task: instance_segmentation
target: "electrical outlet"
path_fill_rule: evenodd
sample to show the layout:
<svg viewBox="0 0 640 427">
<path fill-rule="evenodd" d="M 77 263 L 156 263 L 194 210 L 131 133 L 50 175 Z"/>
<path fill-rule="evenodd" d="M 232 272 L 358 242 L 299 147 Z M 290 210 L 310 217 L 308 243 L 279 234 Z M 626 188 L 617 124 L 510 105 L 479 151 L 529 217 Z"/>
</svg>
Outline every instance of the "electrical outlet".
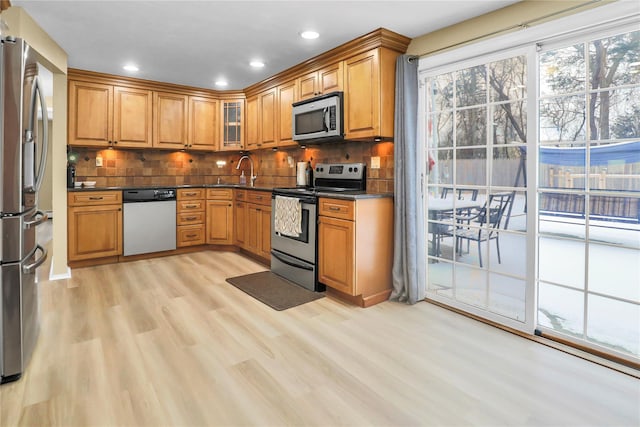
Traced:
<svg viewBox="0 0 640 427">
<path fill-rule="evenodd" d="M 289 168 L 293 168 L 294 166 L 294 160 L 292 156 L 288 156 L 287 159 Z"/>
<path fill-rule="evenodd" d="M 96 167 L 102 167 L 103 165 L 103 160 L 101 156 L 97 156 L 96 159 Z"/>
<path fill-rule="evenodd" d="M 380 169 L 380 157 L 378 156 L 373 156 L 375 157 L 371 157 L 371 169 Z"/>
</svg>

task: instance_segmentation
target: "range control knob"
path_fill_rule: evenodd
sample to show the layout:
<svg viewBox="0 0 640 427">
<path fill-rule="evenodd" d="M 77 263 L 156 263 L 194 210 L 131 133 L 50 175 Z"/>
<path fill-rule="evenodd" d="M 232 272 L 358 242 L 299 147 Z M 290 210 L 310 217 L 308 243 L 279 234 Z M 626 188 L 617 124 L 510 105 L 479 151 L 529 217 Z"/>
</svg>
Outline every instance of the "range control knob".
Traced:
<svg viewBox="0 0 640 427">
<path fill-rule="evenodd" d="M 318 167 L 316 167 L 315 171 L 316 169 L 316 172 L 320 171 L 320 168 Z"/>
<path fill-rule="evenodd" d="M 350 173 L 353 172 L 353 168 L 351 167 L 350 166 L 348 170 Z"/>
<path fill-rule="evenodd" d="M 358 168 L 356 167 L 354 168 L 354 172 L 358 173 L 356 172 L 358 172 Z"/>
</svg>

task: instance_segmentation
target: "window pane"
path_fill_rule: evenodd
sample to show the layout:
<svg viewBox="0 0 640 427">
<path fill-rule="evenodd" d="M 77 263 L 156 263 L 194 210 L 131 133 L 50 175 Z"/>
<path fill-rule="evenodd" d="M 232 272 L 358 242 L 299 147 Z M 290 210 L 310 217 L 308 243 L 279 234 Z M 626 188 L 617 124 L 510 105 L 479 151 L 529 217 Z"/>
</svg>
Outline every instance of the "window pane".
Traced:
<svg viewBox="0 0 640 427">
<path fill-rule="evenodd" d="M 525 312 L 526 281 L 498 274 L 490 274 L 489 310 L 495 313 L 500 314 L 513 319 L 524 322 L 526 310 Z"/>
<path fill-rule="evenodd" d="M 640 229 L 638 215 L 638 210 L 640 210 L 640 198 L 636 197 L 623 197 L 624 204 L 617 206 L 618 211 L 614 213 L 618 216 L 600 219 L 596 216 L 590 216 L 589 231 L 590 240 L 605 243 L 609 243 L 618 247 L 640 249 Z M 635 220 L 628 220 L 628 217 L 635 217 Z M 593 198 L 598 196 L 590 196 Z"/>
<path fill-rule="evenodd" d="M 460 149 L 456 151 L 456 182 L 458 186 L 471 185 L 486 185 L 486 171 L 487 165 L 485 148 L 481 148 L 477 149 Z"/>
<path fill-rule="evenodd" d="M 493 157 L 491 186 L 506 186 L 523 187 L 526 183 L 526 151 L 523 147 L 502 146 L 493 149 Z"/>
<path fill-rule="evenodd" d="M 428 183 L 446 184 L 453 185 L 453 150 L 437 150 L 437 151 L 429 153 L 433 161 L 431 171 L 428 176 Z"/>
<path fill-rule="evenodd" d="M 590 86 L 593 89 L 640 83 L 640 72 L 638 74 L 640 58 L 640 30 L 594 41 L 589 44 Z"/>
<path fill-rule="evenodd" d="M 613 349 L 622 352 L 631 354 L 637 357 L 640 356 L 640 306 L 610 299 L 595 295 L 589 295 L 588 301 L 587 334 L 588 340 Z"/>
<path fill-rule="evenodd" d="M 428 87 L 430 88 L 430 92 L 428 93 L 429 109 L 434 112 L 452 108 L 453 106 L 453 77 L 452 73 L 439 75 L 428 80 Z"/>
<path fill-rule="evenodd" d="M 492 140 L 494 144 L 522 144 L 526 143 L 526 106 L 523 100 L 519 102 L 508 103 L 497 105 L 493 107 L 493 113 Z"/>
<path fill-rule="evenodd" d="M 540 125 L 539 134 L 540 142 L 562 142 L 585 141 L 586 134 L 585 95 L 578 96 L 558 97 L 542 100 L 540 103 Z"/>
<path fill-rule="evenodd" d="M 591 116 L 590 131 L 590 140 L 597 140 L 622 139 L 636 139 L 640 138 L 640 87 L 628 89 L 618 89 L 614 91 L 604 91 L 591 94 L 593 107 Z"/>
<path fill-rule="evenodd" d="M 453 297 L 452 286 L 453 288 L 453 264 L 445 262 L 433 262 L 428 265 L 429 290 L 437 292 L 439 295 L 443 295 L 449 297 Z"/>
<path fill-rule="evenodd" d="M 555 239 L 547 237 L 539 237 L 539 260 L 538 264 L 540 280 L 554 283 L 579 289 L 584 289 L 585 253 L 585 243 L 581 241 L 565 239 Z"/>
<path fill-rule="evenodd" d="M 589 291 L 625 299 L 640 303 L 640 250 L 629 248 L 611 246 L 593 243 L 589 243 L 589 265 L 588 263 Z"/>
<path fill-rule="evenodd" d="M 459 107 L 481 104 L 485 104 L 487 102 L 486 95 L 486 69 L 484 64 L 458 71 L 456 81 L 456 106 Z"/>
<path fill-rule="evenodd" d="M 455 295 L 458 300 L 477 307 L 483 308 L 487 308 L 487 272 L 484 270 L 468 267 L 461 264 L 456 264 L 455 289 Z"/>
<path fill-rule="evenodd" d="M 543 188 L 558 188 L 581 189 L 585 189 L 586 153 L 584 144 L 574 144 L 571 146 L 562 145 L 558 146 L 540 146 L 539 151 L 539 186 Z"/>
<path fill-rule="evenodd" d="M 526 56 L 517 56 L 489 64 L 489 75 L 490 93 L 491 101 L 501 101 L 518 99 L 522 99 L 526 97 Z"/>
<path fill-rule="evenodd" d="M 493 271 L 518 276 L 524 278 L 526 274 L 527 248 L 526 236 L 522 234 L 510 233 L 507 231 L 501 231 L 496 235 L 496 239 L 489 242 L 489 268 Z M 498 263 L 497 250 L 498 246 L 495 242 L 499 243 L 501 259 Z M 488 244 L 485 241 L 484 245 Z"/>
<path fill-rule="evenodd" d="M 453 147 L 453 113 L 440 113 L 438 114 L 430 115 L 428 119 L 429 121 L 427 125 L 428 135 L 428 147 Z"/>
<path fill-rule="evenodd" d="M 456 146 L 460 147 L 465 146 L 487 145 L 487 140 L 486 107 L 482 107 L 480 108 L 475 108 L 458 111 L 456 114 Z"/>
<path fill-rule="evenodd" d="M 590 189 L 596 190 L 634 191 L 640 192 L 640 141 L 632 141 L 634 142 L 614 143 L 610 144 L 604 143 L 592 143 L 590 147 Z"/>
<path fill-rule="evenodd" d="M 539 228 L 540 234 L 573 238 L 582 239 L 586 238 L 585 215 L 585 196 L 577 194 L 549 193 L 539 193 Z"/>
<path fill-rule="evenodd" d="M 569 93 L 585 90 L 585 71 L 584 44 L 576 44 L 576 45 L 543 53 L 540 57 L 539 66 L 540 78 L 539 82 L 541 96 Z"/>
<path fill-rule="evenodd" d="M 582 339 L 584 329 L 583 325 L 584 319 L 584 296 L 583 292 L 560 287 L 544 282 L 540 282 L 538 290 L 538 323 L 543 326 L 550 328 L 556 331 L 577 337 Z"/>
</svg>

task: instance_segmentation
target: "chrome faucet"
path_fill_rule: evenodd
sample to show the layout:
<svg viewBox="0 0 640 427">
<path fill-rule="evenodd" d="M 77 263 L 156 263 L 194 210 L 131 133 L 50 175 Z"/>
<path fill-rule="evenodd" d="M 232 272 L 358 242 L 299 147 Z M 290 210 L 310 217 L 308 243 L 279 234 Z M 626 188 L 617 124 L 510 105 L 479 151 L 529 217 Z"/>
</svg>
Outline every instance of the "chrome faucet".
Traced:
<svg viewBox="0 0 640 427">
<path fill-rule="evenodd" d="M 244 159 L 248 159 L 250 163 L 250 186 L 253 187 L 255 186 L 255 180 L 257 179 L 257 175 L 254 175 L 254 165 L 252 159 L 247 155 L 243 155 L 239 160 L 235 170 L 239 170 L 241 164 Z"/>
</svg>

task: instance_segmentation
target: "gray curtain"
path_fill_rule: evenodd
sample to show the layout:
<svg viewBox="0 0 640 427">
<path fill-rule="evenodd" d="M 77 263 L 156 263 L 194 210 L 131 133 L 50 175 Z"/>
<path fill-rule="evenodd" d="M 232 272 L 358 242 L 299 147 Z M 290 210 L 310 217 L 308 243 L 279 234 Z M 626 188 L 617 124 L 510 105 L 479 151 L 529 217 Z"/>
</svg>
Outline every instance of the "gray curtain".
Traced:
<svg viewBox="0 0 640 427">
<path fill-rule="evenodd" d="M 397 58 L 396 68 L 394 148 L 394 171 L 395 184 L 394 207 L 394 243 L 393 288 L 390 299 L 413 304 L 425 298 L 426 288 L 426 271 L 424 214 L 421 177 L 422 169 L 420 162 L 423 157 L 422 146 L 417 140 L 418 100 L 418 79 L 417 75 L 418 59 L 407 55 L 402 55 Z"/>
</svg>

